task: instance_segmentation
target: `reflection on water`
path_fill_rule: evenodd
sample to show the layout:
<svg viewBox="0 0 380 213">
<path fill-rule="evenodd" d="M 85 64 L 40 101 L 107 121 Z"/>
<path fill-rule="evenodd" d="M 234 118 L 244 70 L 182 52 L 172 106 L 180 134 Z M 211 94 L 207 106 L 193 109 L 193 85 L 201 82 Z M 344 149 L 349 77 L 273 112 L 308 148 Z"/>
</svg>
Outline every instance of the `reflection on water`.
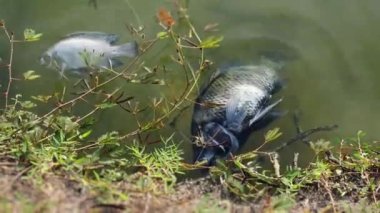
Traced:
<svg viewBox="0 0 380 213">
<path fill-rule="evenodd" d="M 258 56 L 264 54 L 275 56 L 279 51 L 289 62 L 281 74 L 286 81 L 286 86 L 278 96 L 284 98 L 281 108 L 288 111 L 287 115 L 272 124 L 269 128 L 280 127 L 284 134 L 284 140 L 295 135 L 295 128 L 292 121 L 292 114 L 295 110 L 301 112 L 301 124 L 304 129 L 335 123 L 340 126 L 338 131 L 317 135 L 332 139 L 336 137 L 353 135 L 359 129 L 366 131 L 371 138 L 379 138 L 378 132 L 380 116 L 378 112 L 380 95 L 379 88 L 380 73 L 377 69 L 380 65 L 380 45 L 378 41 L 380 33 L 380 15 L 375 8 L 380 6 L 379 1 L 298 1 L 294 0 L 274 1 L 246 0 L 237 2 L 233 1 L 211 0 L 207 1 L 191 1 L 190 14 L 196 26 L 201 29 L 208 23 L 219 23 L 219 34 L 224 35 L 222 46 L 209 52 L 209 57 L 220 66 L 232 63 L 250 63 L 256 61 Z M 138 21 L 124 0 L 106 1 L 98 1 L 97 9 L 89 5 L 87 0 L 52 1 L 48 0 L 29 1 L 19 0 L 0 0 L 0 15 L 15 32 L 22 32 L 24 28 L 30 27 L 44 33 L 42 41 L 34 43 L 22 44 L 16 46 L 15 72 L 20 73 L 30 70 L 35 70 L 44 77 L 38 81 L 14 84 L 12 89 L 14 93 L 23 93 L 25 98 L 31 95 L 51 93 L 69 82 L 61 82 L 57 73 L 40 66 L 37 61 L 41 53 L 63 35 L 71 32 L 85 30 L 111 32 L 121 35 L 121 42 L 126 42 L 130 37 L 125 27 L 126 23 L 135 23 Z M 131 0 L 140 22 L 145 24 L 147 35 L 153 37 L 159 28 L 155 23 L 154 14 L 159 6 L 173 7 L 166 1 Z M 121 110 L 114 109 L 101 113 L 96 128 L 100 133 L 110 129 L 125 131 L 135 128 L 131 117 Z M 160 86 L 122 85 L 130 94 L 139 94 L 137 98 L 144 102 L 144 97 L 156 97 L 165 92 Z M 286 161 L 290 160 L 294 151 L 300 152 L 306 159 L 310 151 L 306 145 L 298 143 L 284 150 L 281 158 Z M 190 128 L 191 110 L 183 113 L 182 120 L 176 126 L 187 134 Z M 262 132 L 255 132 L 244 148 L 249 149 L 256 146 L 262 138 Z M 0 58 L 7 58 L 6 41 L 0 40 Z M 157 49 L 147 58 L 159 62 L 161 49 Z M 191 159 L 191 145 L 184 141 L 183 146 L 188 150 L 186 158 Z M 1 77 L 1 84 L 6 80 Z M 167 133 L 173 131 L 168 128 Z"/>
</svg>

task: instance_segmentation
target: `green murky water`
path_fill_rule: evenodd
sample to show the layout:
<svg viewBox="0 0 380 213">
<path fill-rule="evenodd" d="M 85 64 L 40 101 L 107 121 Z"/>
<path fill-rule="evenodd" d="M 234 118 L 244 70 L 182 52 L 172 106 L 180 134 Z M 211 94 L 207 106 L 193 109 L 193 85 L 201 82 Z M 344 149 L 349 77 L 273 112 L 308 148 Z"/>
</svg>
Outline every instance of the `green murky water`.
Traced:
<svg viewBox="0 0 380 213">
<path fill-rule="evenodd" d="M 301 123 L 304 129 L 329 124 L 337 124 L 341 127 L 336 131 L 315 136 L 334 140 L 341 136 L 350 136 L 360 129 L 366 131 L 371 139 L 379 138 L 380 102 L 380 71 L 380 44 L 378 40 L 380 36 L 380 24 L 379 1 L 356 1 L 352 0 L 342 1 L 328 1 L 312 0 L 308 1 L 286 0 L 281 1 L 271 0 L 247 0 L 235 1 L 219 0 L 197 1 L 190 2 L 190 15 L 195 26 L 201 30 L 207 23 L 219 23 L 217 34 L 224 35 L 222 47 L 209 52 L 209 57 L 217 64 L 253 61 L 260 51 L 280 50 L 293 59 L 281 74 L 286 80 L 286 88 L 278 95 L 285 99 L 280 108 L 289 112 L 266 129 L 280 127 L 284 134 L 283 139 L 291 138 L 296 133 L 292 120 L 292 112 L 301 111 Z M 154 14 L 160 6 L 171 8 L 172 4 L 168 1 L 130 0 L 140 20 L 136 20 L 125 0 L 98 1 L 98 8 L 90 7 L 87 0 L 63 0 L 59 1 L 43 0 L 28 1 L 22 0 L 0 0 L 0 18 L 6 20 L 8 26 L 20 36 L 27 26 L 45 34 L 40 42 L 17 44 L 14 65 L 16 76 L 28 70 L 35 70 L 44 77 L 38 80 L 29 82 L 14 82 L 12 89 L 13 94 L 22 93 L 24 97 L 39 94 L 48 94 L 61 89 L 64 84 L 70 85 L 74 82 L 60 80 L 57 72 L 39 66 L 38 59 L 41 53 L 65 34 L 83 30 L 112 32 L 121 35 L 121 42 L 126 42 L 131 37 L 125 27 L 127 23 L 144 24 L 147 37 L 153 37 L 160 28 L 156 23 Z M 123 131 L 132 130 L 135 126 L 131 117 L 125 111 L 114 109 L 99 114 L 96 129 L 99 134 L 108 130 L 118 130 Z M 157 85 L 124 85 L 119 82 L 130 93 L 143 102 L 148 97 L 157 97 L 168 91 Z M 307 159 L 311 152 L 305 144 L 297 143 L 283 150 L 282 158 L 285 162 L 291 160 L 293 152 L 301 152 L 300 159 Z M 191 110 L 187 110 L 178 125 L 179 129 L 188 134 L 190 127 Z M 249 149 L 258 145 L 263 132 L 254 133 L 243 149 Z M 6 40 L 2 39 L 0 43 L 0 58 L 7 58 L 8 52 Z M 155 49 L 146 59 L 160 62 L 160 49 Z M 187 160 L 191 160 L 192 152 L 190 143 L 183 142 Z M 0 82 L 5 83 L 5 69 L 0 67 Z M 84 105 L 74 113 L 85 112 L 88 108 Z M 170 81 L 180 89 L 181 85 L 175 78 Z M 42 113 L 45 109 L 39 109 Z"/>
</svg>

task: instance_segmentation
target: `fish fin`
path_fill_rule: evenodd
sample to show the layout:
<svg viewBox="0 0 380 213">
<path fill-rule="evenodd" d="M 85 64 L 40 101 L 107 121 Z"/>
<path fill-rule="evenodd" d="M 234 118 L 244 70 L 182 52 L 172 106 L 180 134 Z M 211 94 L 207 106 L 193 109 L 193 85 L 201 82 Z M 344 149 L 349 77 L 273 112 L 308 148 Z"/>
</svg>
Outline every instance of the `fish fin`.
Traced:
<svg viewBox="0 0 380 213">
<path fill-rule="evenodd" d="M 130 42 L 122 45 L 116 46 L 113 47 L 112 55 L 116 57 L 121 56 L 125 56 L 130 57 L 132 58 L 137 56 L 138 54 L 138 47 L 137 42 Z"/>
<path fill-rule="evenodd" d="M 249 121 L 249 126 L 250 126 L 254 123 L 262 118 L 271 110 L 276 106 L 283 100 L 281 99 L 278 100 L 274 103 L 266 107 L 262 110 L 259 111 L 254 117 L 254 118 Z"/>
<path fill-rule="evenodd" d="M 64 75 L 64 71 L 66 70 L 66 64 L 63 63 L 61 66 L 61 68 L 59 72 L 61 80 L 62 78 L 63 80 L 63 78 L 67 80 L 69 79 Z"/>
<path fill-rule="evenodd" d="M 239 61 L 230 61 L 230 62 L 222 64 L 218 70 L 218 72 L 219 76 L 221 74 L 227 73 L 233 69 L 240 68 L 243 64 Z"/>
<path fill-rule="evenodd" d="M 116 67 L 122 66 L 123 64 L 123 62 L 121 60 L 114 58 L 110 59 L 108 59 L 108 67 L 112 69 Z"/>
<path fill-rule="evenodd" d="M 272 111 L 266 114 L 263 118 L 256 122 L 255 121 L 254 130 L 259 130 L 267 127 L 269 124 L 278 119 L 285 116 L 288 112 L 286 111 L 279 111 L 275 110 L 277 111 Z"/>
<path fill-rule="evenodd" d="M 277 70 L 282 70 L 285 65 L 285 63 L 282 58 L 281 60 L 282 55 L 277 52 L 269 52 L 267 53 L 271 56 L 267 57 L 265 55 L 260 57 L 260 64 L 264 65 L 272 69 Z"/>
<path fill-rule="evenodd" d="M 226 117 L 227 125 L 233 127 L 238 126 L 236 127 L 240 127 L 241 126 L 243 121 L 247 115 L 247 110 L 246 112 L 244 105 L 246 104 L 238 97 L 240 96 L 234 96 L 227 102 L 226 107 Z"/>
<path fill-rule="evenodd" d="M 274 82 L 273 87 L 270 92 L 270 94 L 274 94 L 278 92 L 283 88 L 286 87 L 286 83 L 284 79 L 278 79 Z"/>
<path fill-rule="evenodd" d="M 220 69 L 217 69 L 216 71 L 211 74 L 209 82 L 210 81 L 211 82 L 212 81 L 218 77 L 221 73 Z"/>
<path fill-rule="evenodd" d="M 219 125 L 224 134 L 228 136 L 229 137 L 229 141 L 227 142 L 231 143 L 229 145 L 230 147 L 229 152 L 234 153 L 239 149 L 239 144 L 238 140 L 234 134 L 230 131 L 229 131 L 223 127 L 224 126 Z"/>
<path fill-rule="evenodd" d="M 65 38 L 89 38 L 93 39 L 102 40 L 106 41 L 111 44 L 115 44 L 118 40 L 118 35 L 110 33 L 97 32 L 85 31 L 78 31 L 80 32 L 76 32 L 66 35 Z"/>
</svg>

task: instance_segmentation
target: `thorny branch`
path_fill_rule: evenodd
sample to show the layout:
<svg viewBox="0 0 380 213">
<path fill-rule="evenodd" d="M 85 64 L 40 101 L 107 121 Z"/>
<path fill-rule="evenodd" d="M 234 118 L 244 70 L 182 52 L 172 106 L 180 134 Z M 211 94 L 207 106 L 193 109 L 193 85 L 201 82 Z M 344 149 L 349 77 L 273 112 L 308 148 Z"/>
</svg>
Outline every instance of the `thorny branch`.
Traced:
<svg viewBox="0 0 380 213">
<path fill-rule="evenodd" d="M 154 45 L 157 40 L 156 38 L 155 40 L 150 43 L 139 55 L 140 56 L 135 57 L 124 70 L 107 80 L 101 83 L 96 85 L 93 87 L 88 89 L 87 91 L 80 95 L 75 98 L 61 104 L 44 115 L 42 116 L 37 120 L 38 122 L 44 119 L 50 115 L 54 113 L 60 109 L 69 105 L 73 104 L 79 100 L 83 99 L 85 97 L 93 92 L 97 89 L 105 85 L 106 85 L 122 76 L 126 73 L 125 72 L 129 71 L 132 66 L 139 60 L 144 53 Z"/>
<path fill-rule="evenodd" d="M 4 91 L 5 101 L 5 108 L 7 108 L 8 107 L 9 97 L 10 90 L 13 79 L 12 74 L 12 69 L 14 50 L 14 36 L 13 32 L 10 32 L 7 28 L 4 21 L 2 20 L 0 20 L 0 27 L 2 28 L 8 39 L 10 47 L 9 60 L 8 65 L 7 63 L 8 71 L 8 79 L 7 88 L 5 92 Z"/>
<path fill-rule="evenodd" d="M 335 213 L 337 212 L 336 203 L 334 199 L 334 197 L 328 182 L 325 177 L 322 177 L 321 180 L 321 182 L 323 186 L 327 192 L 329 196 L 333 211 Z"/>
<path fill-rule="evenodd" d="M 200 77 L 201 72 L 204 68 L 204 51 L 205 50 L 201 49 L 202 55 L 200 62 L 199 67 L 195 72 L 193 68 L 190 64 L 185 62 L 185 56 L 183 51 L 183 47 L 180 42 L 181 42 L 180 36 L 173 32 L 171 28 L 168 29 L 168 31 L 176 46 L 177 52 L 179 59 L 178 63 L 181 65 L 186 76 L 186 86 L 182 93 L 177 97 L 176 97 L 174 102 L 170 103 L 170 108 L 165 111 L 162 115 L 156 118 L 144 125 L 137 121 L 139 124 L 139 128 L 120 137 L 120 139 L 124 139 L 133 136 L 138 135 L 143 132 L 150 129 L 169 117 L 172 113 L 181 108 L 182 104 L 189 99 L 194 90 L 198 88 L 198 81 Z M 57 106 L 33 122 L 37 123 L 42 121 L 59 110 L 63 108 L 74 104 L 81 100 L 85 100 L 85 97 L 93 93 L 98 89 L 103 86 L 119 78 L 124 76 L 130 69 L 133 66 L 138 62 L 142 55 L 156 43 L 158 39 L 155 39 L 149 43 L 149 44 L 137 57 L 133 59 L 125 69 L 119 73 L 113 72 L 114 76 L 101 83 L 96 83 L 93 87 L 87 86 L 85 91 L 80 94 L 76 97 L 68 101 L 64 102 L 59 102 Z M 99 107 L 95 107 L 92 111 L 75 121 L 79 122 L 91 115 L 100 109 Z M 190 29 L 194 31 L 194 28 L 188 19 L 187 23 L 190 27 Z M 188 73 L 191 72 L 191 78 L 190 80 Z M 197 37 L 199 43 L 200 40 L 198 36 Z M 49 138 L 48 135 L 45 139 Z M 197 32 L 192 32 L 195 34 Z"/>
<path fill-rule="evenodd" d="M 198 82 L 202 72 L 205 68 L 204 49 L 200 48 L 201 40 L 187 15 L 184 15 L 185 22 L 188 26 L 192 35 L 195 35 L 196 42 L 191 42 L 201 51 L 201 55 L 199 63 L 199 67 L 195 70 L 190 63 L 186 61 L 186 60 L 183 48 L 189 48 L 180 42 L 190 42 L 191 36 L 183 36 L 175 33 L 171 27 L 165 29 L 176 47 L 178 60 L 175 60 L 183 69 L 186 78 L 185 87 L 181 94 L 175 98 L 173 102 L 168 102 L 168 109 L 164 111 L 164 113 L 158 117 L 156 117 L 151 121 L 146 124 L 143 124 L 136 120 L 139 124 L 139 128 L 121 137 L 120 139 L 124 139 L 130 136 L 137 135 L 153 128 L 158 124 L 162 123 L 165 119 L 169 118 L 172 113 L 180 109 L 184 102 L 189 100 L 194 90 L 198 88 Z M 41 122 L 58 111 L 68 106 L 72 106 L 79 101 L 85 101 L 88 95 L 96 93 L 96 90 L 112 82 L 120 77 L 124 77 L 127 72 L 138 62 L 142 55 L 154 45 L 158 41 L 158 37 L 150 42 L 138 56 L 133 59 L 123 71 L 119 72 L 111 72 L 115 75 L 102 82 L 96 81 L 95 85 L 89 86 L 88 83 L 86 89 L 75 97 L 65 102 L 62 100 L 58 102 L 56 107 L 52 109 L 34 121 L 33 120 L 33 125 L 37 124 Z M 12 74 L 13 44 L 18 41 L 13 40 L 13 34 L 6 29 L 5 25 L 2 21 L 0 26 L 1 26 L 6 34 L 11 46 L 11 55 L 8 67 L 9 73 L 9 78 L 7 90 L 5 93 L 6 99 L 6 108 L 8 105 L 8 97 L 11 84 L 13 79 Z M 102 108 L 96 105 L 93 110 L 81 117 L 77 118 L 76 123 L 83 121 L 86 117 L 90 116 Z M 22 129 L 16 129 L 13 134 L 15 134 Z M 52 135 L 48 135 L 43 140 L 48 139 Z M 179 8 L 184 14 L 183 8 Z M 119 106 L 122 106 L 118 103 Z"/>
<path fill-rule="evenodd" d="M 171 28 L 168 28 L 169 33 L 176 46 L 177 52 L 179 59 L 177 62 L 181 65 L 185 74 L 186 80 L 186 84 L 185 88 L 182 93 L 172 105 L 170 109 L 160 117 L 151 122 L 144 127 L 140 127 L 136 130 L 125 135 L 120 138 L 124 139 L 141 133 L 160 123 L 164 120 L 168 118 L 173 112 L 177 110 L 181 110 L 180 106 L 181 107 L 184 102 L 188 100 L 190 96 L 197 87 L 198 89 L 198 82 L 201 75 L 201 71 L 205 68 L 204 65 L 204 51 L 201 47 L 201 60 L 198 69 L 194 71 L 193 67 L 189 63 L 185 63 L 185 56 L 183 50 L 184 47 L 180 44 L 181 40 L 178 35 L 173 32 Z M 197 39 L 200 44 L 201 41 L 195 30 L 195 29 L 188 18 L 186 18 L 186 23 L 190 28 L 193 34 L 195 34 Z M 189 79 L 188 72 L 191 72 L 192 78 L 191 80 Z"/>
<path fill-rule="evenodd" d="M 274 152 L 278 152 L 282 150 L 284 148 L 288 146 L 297 141 L 301 140 L 301 141 L 313 134 L 317 132 L 327 131 L 331 131 L 337 128 L 339 126 L 337 125 L 330 125 L 326 126 L 323 126 L 307 130 L 302 132 L 298 134 L 293 138 L 287 141 L 280 146 L 275 149 Z"/>
</svg>

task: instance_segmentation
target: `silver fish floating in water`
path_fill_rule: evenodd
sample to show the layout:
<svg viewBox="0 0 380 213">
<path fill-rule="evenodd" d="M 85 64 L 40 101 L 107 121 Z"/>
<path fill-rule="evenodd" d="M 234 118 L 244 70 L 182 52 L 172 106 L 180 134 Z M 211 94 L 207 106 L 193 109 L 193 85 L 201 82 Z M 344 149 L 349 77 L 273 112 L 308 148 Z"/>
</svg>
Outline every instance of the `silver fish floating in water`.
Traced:
<svg viewBox="0 0 380 213">
<path fill-rule="evenodd" d="M 71 34 L 66 35 L 65 38 L 55 44 L 44 53 L 40 59 L 41 64 L 49 67 L 58 69 L 63 77 L 63 72 L 67 70 L 76 71 L 81 71 L 86 70 L 89 68 L 113 68 L 122 65 L 122 62 L 117 58 L 126 56 L 127 57 L 135 57 L 138 53 L 138 47 L 136 42 L 132 42 L 119 45 L 114 45 L 118 40 L 118 35 L 100 32 L 76 32 Z"/>
<path fill-rule="evenodd" d="M 195 142 L 193 146 L 195 161 L 199 162 L 203 161 L 207 161 L 211 166 L 217 158 L 225 158 L 237 151 L 244 142 L 244 137 L 259 126 L 261 122 L 273 120 L 275 116 L 271 117 L 272 109 L 280 103 L 281 99 L 271 103 L 272 94 L 278 91 L 281 87 L 281 82 L 275 70 L 271 66 L 263 65 L 248 65 L 231 67 L 217 73 L 211 80 L 207 87 L 201 93 L 198 97 L 195 103 L 192 121 L 192 132 Z"/>
</svg>

